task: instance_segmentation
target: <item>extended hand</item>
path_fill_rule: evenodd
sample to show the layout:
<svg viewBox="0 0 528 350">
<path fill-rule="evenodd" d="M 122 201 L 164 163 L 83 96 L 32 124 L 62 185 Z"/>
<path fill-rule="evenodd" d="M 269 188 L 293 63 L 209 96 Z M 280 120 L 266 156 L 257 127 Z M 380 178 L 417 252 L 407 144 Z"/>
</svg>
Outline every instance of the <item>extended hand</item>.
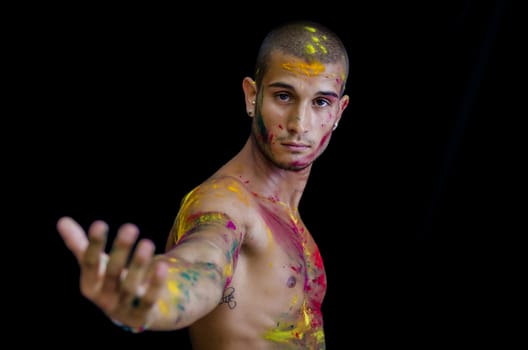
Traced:
<svg viewBox="0 0 528 350">
<path fill-rule="evenodd" d="M 150 311 L 152 310 L 167 276 L 167 265 L 161 262 L 153 263 L 155 248 L 153 242 L 147 239 L 141 239 L 133 252 L 133 248 L 139 235 L 139 229 L 134 224 L 125 224 L 120 227 L 110 253 L 106 254 L 104 249 L 106 244 L 108 225 L 102 221 L 96 221 L 91 224 L 87 234 L 77 222 L 69 217 L 61 217 L 57 223 L 57 229 L 65 244 L 77 259 L 80 267 L 80 289 L 83 296 L 90 300 L 109 316 L 113 320 L 133 328 L 143 327 L 147 322 L 152 322 Z"/>
</svg>

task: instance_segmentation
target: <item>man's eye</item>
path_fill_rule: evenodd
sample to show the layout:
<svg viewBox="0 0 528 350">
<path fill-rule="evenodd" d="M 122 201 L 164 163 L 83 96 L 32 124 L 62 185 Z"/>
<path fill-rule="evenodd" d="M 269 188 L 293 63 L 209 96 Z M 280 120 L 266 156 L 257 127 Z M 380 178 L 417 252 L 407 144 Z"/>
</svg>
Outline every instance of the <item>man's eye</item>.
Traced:
<svg viewBox="0 0 528 350">
<path fill-rule="evenodd" d="M 324 107 L 330 104 L 329 103 L 327 100 L 323 99 L 317 99 L 315 102 L 315 104 L 319 107 Z"/>
<path fill-rule="evenodd" d="M 277 93 L 277 98 L 282 101 L 288 101 L 290 97 L 289 96 L 288 94 L 284 93 L 279 93 L 278 95 Z"/>
</svg>

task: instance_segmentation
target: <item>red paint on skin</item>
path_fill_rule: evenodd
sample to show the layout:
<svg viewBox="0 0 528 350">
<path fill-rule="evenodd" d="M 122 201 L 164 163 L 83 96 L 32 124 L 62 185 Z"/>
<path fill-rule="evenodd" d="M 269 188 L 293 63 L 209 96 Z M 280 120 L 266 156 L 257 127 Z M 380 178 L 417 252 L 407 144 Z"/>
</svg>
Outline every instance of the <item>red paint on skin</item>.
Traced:
<svg viewBox="0 0 528 350">
<path fill-rule="evenodd" d="M 293 163 L 292 165 L 297 166 L 303 166 L 313 161 L 316 156 L 320 154 L 322 149 L 325 147 L 330 136 L 331 132 L 328 132 L 322 139 L 315 152 L 314 152 L 302 159 Z"/>
<path fill-rule="evenodd" d="M 322 258 L 320 254 L 317 254 L 315 257 L 314 262 L 316 267 L 317 266 L 318 268 L 322 268 L 323 266 L 323 262 Z"/>
<path fill-rule="evenodd" d="M 301 271 L 301 266 L 298 267 L 294 266 L 289 267 L 292 268 L 290 269 L 297 273 L 300 273 Z"/>
<path fill-rule="evenodd" d="M 250 183 L 250 180 L 245 180 L 241 177 L 243 176 L 238 176 L 239 180 L 246 184 Z"/>
<path fill-rule="evenodd" d="M 317 284 L 320 285 L 325 286 L 326 284 L 325 280 L 323 275 L 321 275 L 319 276 L 313 280 L 312 281 Z"/>
<path fill-rule="evenodd" d="M 269 144 L 273 143 L 274 135 L 271 133 L 269 133 L 268 136 L 268 142 Z"/>
<path fill-rule="evenodd" d="M 329 131 L 327 134 L 323 136 L 319 145 L 318 150 L 325 146 L 325 145 L 331 134 Z"/>
</svg>

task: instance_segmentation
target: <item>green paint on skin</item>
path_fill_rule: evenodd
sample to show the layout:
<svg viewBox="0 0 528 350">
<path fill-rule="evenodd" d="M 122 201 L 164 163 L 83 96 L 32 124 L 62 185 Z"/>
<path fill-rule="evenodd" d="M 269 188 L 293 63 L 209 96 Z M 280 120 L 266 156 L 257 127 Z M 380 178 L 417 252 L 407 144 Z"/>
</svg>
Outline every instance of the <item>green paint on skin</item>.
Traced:
<svg viewBox="0 0 528 350">
<path fill-rule="evenodd" d="M 184 304 L 182 301 L 182 295 L 184 300 L 189 302 L 192 288 L 203 276 L 214 282 L 219 281 L 221 273 L 216 265 L 211 263 L 195 263 L 193 264 L 188 264 L 185 270 L 182 271 L 182 267 L 174 270 L 181 278 L 177 279 L 177 293 L 174 297 L 173 302 L 180 311 L 185 309 Z"/>
<path fill-rule="evenodd" d="M 261 139 L 262 140 L 271 143 L 271 139 L 272 137 L 271 134 L 268 138 L 268 131 L 264 123 L 263 119 L 259 113 L 259 115 L 257 121 L 258 131 L 259 129 L 259 135 Z"/>
<path fill-rule="evenodd" d="M 189 216 L 185 221 L 186 225 L 181 228 L 187 228 L 184 234 L 180 234 L 180 241 L 184 241 L 186 237 L 192 237 L 192 233 L 198 231 L 201 227 L 208 226 L 216 226 L 229 229 L 232 233 L 236 233 L 236 226 L 226 213 L 218 212 L 200 212 Z M 227 244 L 231 240 L 231 247 L 226 253 L 226 261 L 228 262 L 224 268 L 223 274 L 226 278 L 226 285 L 231 281 L 234 268 L 236 264 L 238 256 L 238 247 L 241 239 L 241 235 L 225 234 L 222 237 Z"/>
<path fill-rule="evenodd" d="M 196 271 L 185 271 L 180 274 L 180 276 L 181 276 L 188 281 L 191 282 L 192 286 L 198 279 L 198 275 L 199 277 L 200 273 Z"/>
</svg>

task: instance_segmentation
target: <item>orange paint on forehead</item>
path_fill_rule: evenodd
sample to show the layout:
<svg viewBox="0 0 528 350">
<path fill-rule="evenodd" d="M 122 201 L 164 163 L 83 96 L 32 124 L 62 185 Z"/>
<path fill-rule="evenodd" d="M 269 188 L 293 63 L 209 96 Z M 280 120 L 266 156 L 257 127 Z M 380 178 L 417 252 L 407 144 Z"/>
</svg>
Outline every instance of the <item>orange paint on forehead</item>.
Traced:
<svg viewBox="0 0 528 350">
<path fill-rule="evenodd" d="M 299 74 L 310 76 L 317 76 L 325 71 L 325 66 L 319 62 L 307 63 L 299 61 L 300 62 L 291 62 L 282 64 L 282 67 L 286 70 Z"/>
</svg>

